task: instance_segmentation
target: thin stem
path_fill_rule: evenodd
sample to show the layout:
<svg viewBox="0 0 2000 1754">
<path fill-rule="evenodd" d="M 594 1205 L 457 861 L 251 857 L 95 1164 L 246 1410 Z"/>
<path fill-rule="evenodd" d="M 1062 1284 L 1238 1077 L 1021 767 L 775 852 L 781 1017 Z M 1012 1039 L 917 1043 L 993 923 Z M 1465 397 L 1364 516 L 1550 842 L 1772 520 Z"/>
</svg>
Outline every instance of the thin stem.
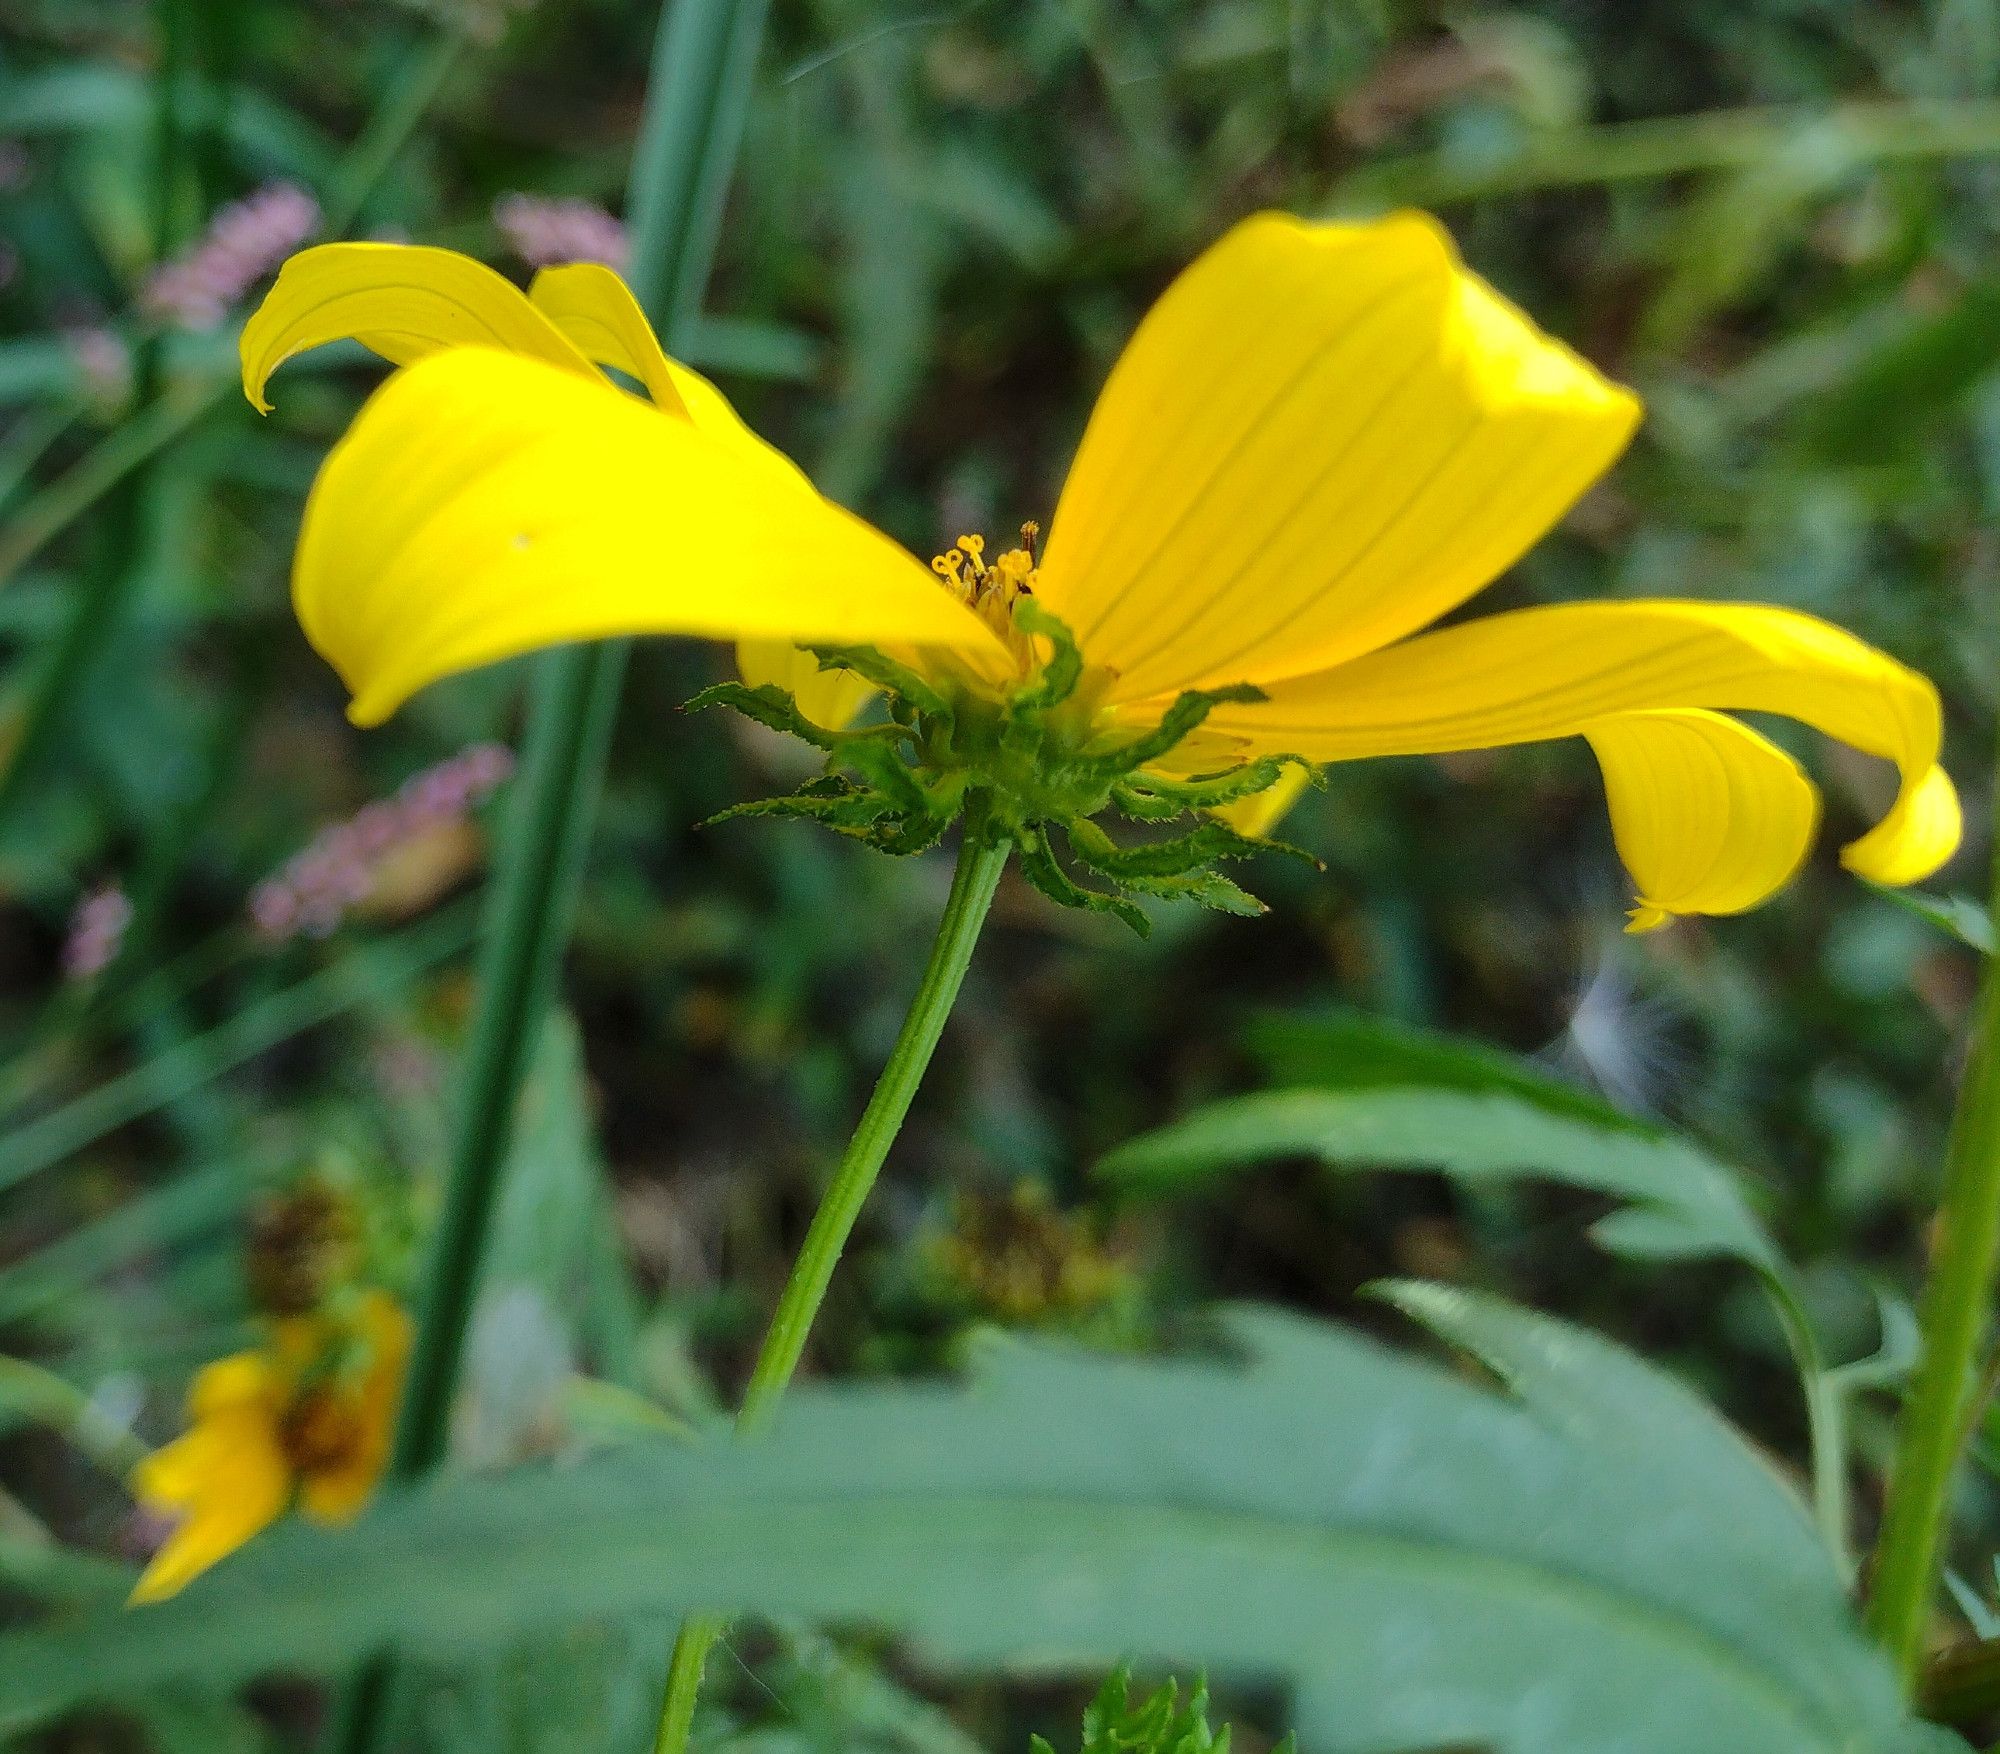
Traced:
<svg viewBox="0 0 2000 1754">
<path fill-rule="evenodd" d="M 432 39 L 386 93 L 329 179 L 323 209 L 324 234 L 339 237 L 354 223 L 441 92 L 464 50 L 467 38 L 460 31 L 448 31 Z"/>
<path fill-rule="evenodd" d="M 59 1434 L 105 1474 L 121 1482 L 149 1452 L 144 1444 L 106 1418 L 92 1398 L 60 1375 L 28 1360 L 0 1356 L 0 1390 L 10 1408 Z"/>
<path fill-rule="evenodd" d="M 1908 1681 L 1919 1673 L 1938 1575 L 1952 1481 L 1963 1449 L 1976 1356 L 2000 1275 L 2000 957 L 1984 960 L 1971 1047 L 1953 1123 L 1936 1226 L 1935 1255 L 1920 1307 L 1922 1352 L 1901 1419 L 1881 1534 L 1876 1549 L 1870 1623 Z M 2000 847 L 1996 847 L 1993 881 L 1995 910 L 2000 910 Z"/>
<path fill-rule="evenodd" d="M 754 1431 L 768 1419 L 792 1378 L 842 1252 L 910 1106 L 962 984 L 1009 851 L 1009 842 L 991 843 L 969 826 L 926 969 L 885 1067 L 820 1204 L 786 1284 L 752 1370 L 738 1421 L 739 1431 Z M 685 1621 L 676 1640 L 655 1754 L 684 1754 L 706 1657 L 727 1623 L 706 1615 Z"/>
<path fill-rule="evenodd" d="M 1815 1524 L 1845 1583 L 1852 1580 L 1855 1562 L 1850 1541 L 1844 1406 L 1840 1392 L 1830 1376 L 1812 1323 L 1792 1284 L 1779 1272 L 1762 1276 L 1801 1379 L 1807 1417 Z"/>
<path fill-rule="evenodd" d="M 0 1191 L 8 1190 L 122 1126 L 180 1100 L 222 1074 L 379 993 L 389 991 L 465 949 L 471 938 L 471 916 L 455 907 L 372 947 L 350 956 L 235 1013 L 206 1032 L 154 1056 L 61 1107 L 13 1129 L 0 1142 Z"/>
<path fill-rule="evenodd" d="M 1516 147 L 1469 164 L 1432 152 L 1377 164 L 1343 181 L 1336 192 L 1339 207 L 1401 203 L 1432 207 L 1551 189 L 1740 171 L 1765 163 L 1807 134 L 1817 134 L 1831 161 L 1842 153 L 1853 166 L 1917 160 L 2000 155 L 2000 102 L 1972 99 L 1754 108 L 1551 131 L 1526 138 Z"/>
</svg>

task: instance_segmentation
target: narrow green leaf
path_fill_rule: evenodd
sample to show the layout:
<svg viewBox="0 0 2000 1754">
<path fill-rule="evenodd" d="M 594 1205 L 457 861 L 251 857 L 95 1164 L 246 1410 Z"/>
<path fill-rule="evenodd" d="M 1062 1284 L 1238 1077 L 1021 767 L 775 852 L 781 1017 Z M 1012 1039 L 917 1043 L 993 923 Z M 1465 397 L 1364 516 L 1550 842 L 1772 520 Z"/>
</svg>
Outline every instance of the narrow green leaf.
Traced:
<svg viewBox="0 0 2000 1754">
<path fill-rule="evenodd" d="M 1158 1193 L 1212 1179 L 1261 1161 L 1306 1155 L 1335 1170 L 1437 1171 L 1468 1182 L 1548 1179 L 1614 1196 L 1638 1210 L 1613 1214 L 1594 1232 L 1601 1245 L 1651 1256 L 1733 1256 L 1775 1272 L 1778 1256 L 1728 1169 L 1682 1140 L 1599 1123 L 1541 1107 L 1518 1092 L 1386 1087 L 1377 1089 L 1276 1091 L 1223 1100 L 1119 1147 L 1098 1162 L 1098 1172 L 1133 1189 Z"/>
</svg>

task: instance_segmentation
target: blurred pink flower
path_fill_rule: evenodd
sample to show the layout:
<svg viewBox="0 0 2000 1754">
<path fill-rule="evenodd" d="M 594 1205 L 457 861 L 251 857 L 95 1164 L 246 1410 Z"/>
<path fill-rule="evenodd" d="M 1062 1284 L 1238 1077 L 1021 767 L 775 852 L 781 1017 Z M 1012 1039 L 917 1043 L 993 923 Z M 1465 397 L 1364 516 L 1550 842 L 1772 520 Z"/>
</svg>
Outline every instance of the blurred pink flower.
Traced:
<svg viewBox="0 0 2000 1754">
<path fill-rule="evenodd" d="M 421 835 L 460 822 L 513 773 L 512 752 L 495 743 L 480 743 L 409 778 L 391 798 L 370 803 L 348 819 L 325 830 L 252 891 L 247 906 L 254 926 L 265 938 L 278 943 L 300 936 L 325 937 L 334 931 L 348 911 L 371 897 L 386 859 Z"/>
<path fill-rule="evenodd" d="M 81 391 L 87 401 L 108 405 L 121 403 L 130 391 L 132 367 L 130 354 L 123 340 L 112 330 L 102 327 L 80 327 L 67 330 L 63 338 L 79 374 Z"/>
<path fill-rule="evenodd" d="M 86 895 L 73 912 L 60 960 L 65 977 L 71 980 L 86 980 L 101 972 L 116 958 L 134 913 L 130 902 L 122 890 L 111 884 Z"/>
<path fill-rule="evenodd" d="M 303 190 L 291 183 L 274 183 L 218 211 L 195 246 L 175 260 L 159 267 L 141 293 L 141 307 L 150 315 L 189 330 L 205 331 L 219 328 L 248 289 L 314 233 L 321 219 L 317 203 Z"/>
<path fill-rule="evenodd" d="M 510 247 L 528 266 L 539 267 L 591 261 L 622 270 L 627 258 L 627 237 L 622 223 L 604 209 L 581 199 L 542 197 L 515 192 L 498 198 L 493 207 L 493 220 Z"/>
</svg>

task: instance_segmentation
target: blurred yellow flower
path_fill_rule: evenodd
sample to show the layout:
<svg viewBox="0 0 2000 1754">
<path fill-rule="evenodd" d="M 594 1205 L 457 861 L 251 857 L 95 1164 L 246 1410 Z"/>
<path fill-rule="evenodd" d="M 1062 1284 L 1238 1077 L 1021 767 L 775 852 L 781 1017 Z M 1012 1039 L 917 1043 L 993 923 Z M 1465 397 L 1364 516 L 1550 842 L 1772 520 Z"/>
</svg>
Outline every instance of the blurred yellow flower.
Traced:
<svg viewBox="0 0 2000 1754">
<path fill-rule="evenodd" d="M 666 631 L 742 640 L 746 673 L 807 690 L 806 712 L 835 718 L 862 698 L 852 678 L 819 678 L 794 644 L 878 645 L 944 685 L 1006 691 L 1044 650 L 1013 625 L 1012 604 L 1028 594 L 1072 631 L 1088 668 L 1076 695 L 1103 728 L 1145 729 L 1184 691 L 1251 683 L 1263 698 L 1221 706 L 1168 760 L 1177 772 L 1209 772 L 1264 754 L 1324 762 L 1583 737 L 1601 764 L 1617 846 L 1638 888 L 1633 928 L 1754 906 L 1792 877 L 1818 824 L 1818 794 L 1793 759 L 1730 712 L 1786 714 L 1896 765 L 1900 787 L 1884 818 L 1842 854 L 1856 873 L 1892 885 L 1928 876 L 1959 843 L 1959 803 L 1941 768 L 1939 699 L 1927 680 L 1825 621 L 1773 607 L 1676 600 L 1581 603 L 1522 610 L 1426 632 L 1515 562 L 1616 458 L 1638 423 L 1639 401 L 1544 333 L 1464 267 L 1436 222 L 1409 212 L 1369 224 L 1315 224 L 1264 214 L 1234 228 L 1175 281 L 1137 330 L 1095 407 L 1041 554 L 962 543 L 928 569 L 886 536 L 819 496 L 796 468 L 745 428 L 710 384 L 666 358 L 623 282 L 600 266 L 546 269 L 525 295 L 469 258 L 430 248 L 341 243 L 295 256 L 242 336 L 245 390 L 260 408 L 269 374 L 300 349 L 351 336 L 403 367 L 370 401 L 323 467 L 306 512 L 293 581 L 304 631 L 353 689 L 355 721 L 372 725 L 436 678 L 541 647 L 607 636 Z M 1286 800 L 1266 794 L 1231 809 L 1244 832 L 1261 832 Z M 645 386 L 650 406 L 598 368 Z"/>
<path fill-rule="evenodd" d="M 176 1526 L 137 1582 L 131 1600 L 141 1604 L 171 1595 L 295 1506 L 322 1523 L 344 1521 L 362 1510 L 386 1468 L 411 1337 L 410 1319 L 385 1293 L 368 1292 L 341 1319 L 318 1313 L 278 1321 L 268 1346 L 219 1360 L 200 1371 L 188 1395 L 189 1431 L 139 1464 L 131 1482 L 145 1508 L 176 1520 Z"/>
</svg>

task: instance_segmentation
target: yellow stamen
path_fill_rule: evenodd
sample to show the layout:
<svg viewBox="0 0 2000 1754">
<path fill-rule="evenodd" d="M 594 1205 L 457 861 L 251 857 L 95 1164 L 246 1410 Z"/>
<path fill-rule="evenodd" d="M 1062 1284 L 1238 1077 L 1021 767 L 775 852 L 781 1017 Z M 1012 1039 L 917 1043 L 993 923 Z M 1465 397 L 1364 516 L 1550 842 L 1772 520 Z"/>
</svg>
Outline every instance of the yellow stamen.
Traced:
<svg viewBox="0 0 2000 1754">
<path fill-rule="evenodd" d="M 1024 673 L 1033 667 L 1036 656 L 1034 642 L 1013 627 L 1014 606 L 1022 597 L 1032 595 L 1035 577 L 1035 560 L 1030 548 L 1008 549 L 995 556 L 990 566 L 985 559 L 986 539 L 977 533 L 961 534 L 955 546 L 931 560 L 932 570 L 1001 637 Z M 1022 526 L 1024 540 L 1032 541 L 1033 523 Z"/>
</svg>

